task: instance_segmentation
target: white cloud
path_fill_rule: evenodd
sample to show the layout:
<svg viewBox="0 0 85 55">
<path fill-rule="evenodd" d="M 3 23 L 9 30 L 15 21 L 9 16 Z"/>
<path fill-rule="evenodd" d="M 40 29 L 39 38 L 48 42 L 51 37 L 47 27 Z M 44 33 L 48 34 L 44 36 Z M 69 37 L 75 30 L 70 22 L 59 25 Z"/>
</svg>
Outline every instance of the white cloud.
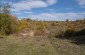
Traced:
<svg viewBox="0 0 85 55">
<path fill-rule="evenodd" d="M 22 10 L 31 10 L 33 8 L 42 8 L 47 7 L 56 3 L 58 1 L 56 0 L 45 0 L 47 1 L 39 0 L 23 0 L 25 1 L 21 1 L 14 3 L 10 4 L 12 5 L 12 9 L 15 9 L 19 11 Z"/>
<path fill-rule="evenodd" d="M 11 15 L 15 15 L 15 16 L 19 15 L 23 15 L 23 14 L 19 12 L 15 12 Z"/>
<path fill-rule="evenodd" d="M 47 0 L 47 3 L 50 5 L 52 5 L 56 3 L 58 1 L 56 0 Z"/>
<path fill-rule="evenodd" d="M 32 14 L 34 12 L 26 12 L 28 11 L 22 13 L 28 14 Z"/>
<path fill-rule="evenodd" d="M 68 19 L 71 20 L 75 20 L 85 18 L 85 13 L 74 13 L 70 12 L 68 13 L 61 13 L 53 14 L 45 13 L 38 15 L 30 15 L 29 17 L 33 19 L 39 18 L 39 20 L 64 20 Z"/>
<path fill-rule="evenodd" d="M 22 13 L 18 11 L 19 12 L 13 12 L 12 14 L 17 16 L 17 15 L 19 16 L 22 15 L 20 16 L 30 15 L 34 13 L 30 11 L 26 12 L 28 11 L 23 11 Z M 23 15 L 23 14 L 24 14 L 25 15 Z"/>
<path fill-rule="evenodd" d="M 47 7 L 47 4 L 42 1 L 23 1 L 13 4 L 13 7 L 18 10 L 31 10 L 33 8 L 38 8 L 43 7 Z"/>
<path fill-rule="evenodd" d="M 34 8 L 42 8 L 47 7 L 56 3 L 57 3 L 57 0 L 21 0 L 17 2 L 13 2 L 9 0 L 8 1 L 4 0 L 1 0 L 1 3 L 5 3 L 9 2 L 11 6 L 11 11 L 14 12 L 20 11 L 23 10 L 32 10 Z"/>
<path fill-rule="evenodd" d="M 11 11 L 16 12 L 20 11 L 16 9 L 11 9 Z"/>
<path fill-rule="evenodd" d="M 85 8 L 85 0 L 76 0 L 81 7 Z"/>
</svg>

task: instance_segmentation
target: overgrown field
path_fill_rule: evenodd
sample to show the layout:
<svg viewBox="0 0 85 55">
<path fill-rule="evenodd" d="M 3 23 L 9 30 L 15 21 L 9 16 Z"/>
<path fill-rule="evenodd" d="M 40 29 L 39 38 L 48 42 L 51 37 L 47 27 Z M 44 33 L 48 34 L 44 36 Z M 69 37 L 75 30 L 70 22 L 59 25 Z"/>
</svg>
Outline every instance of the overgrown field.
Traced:
<svg viewBox="0 0 85 55">
<path fill-rule="evenodd" d="M 49 38 L 45 36 L 44 37 L 42 36 L 36 36 L 32 37 L 26 36 L 28 37 L 24 38 L 20 36 L 12 35 L 8 35 L 10 36 L 2 36 L 5 38 L 0 39 L 0 55 L 85 55 L 85 46 L 83 45 L 77 45 L 70 42 L 72 41 L 69 40 L 63 39 L 59 39 L 52 37 L 54 38 Z"/>
</svg>

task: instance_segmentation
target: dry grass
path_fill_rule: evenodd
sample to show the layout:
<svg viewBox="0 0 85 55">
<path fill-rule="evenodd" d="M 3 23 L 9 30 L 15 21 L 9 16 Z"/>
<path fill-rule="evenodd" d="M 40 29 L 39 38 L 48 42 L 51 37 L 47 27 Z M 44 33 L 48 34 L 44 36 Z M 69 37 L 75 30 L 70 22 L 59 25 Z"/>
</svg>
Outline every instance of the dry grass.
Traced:
<svg viewBox="0 0 85 55">
<path fill-rule="evenodd" d="M 41 36 L 30 37 L 28 36 L 27 38 L 23 38 L 19 36 L 15 37 L 17 36 L 12 35 L 10 36 L 6 36 L 2 39 L 0 39 L 0 55 L 59 55 L 59 54 L 54 48 L 51 44 L 49 40 L 47 38 L 39 37 Z"/>
<path fill-rule="evenodd" d="M 4 38 L 0 39 L 0 55 L 85 55 L 85 45 L 77 45 L 70 42 L 72 41 L 64 39 L 59 39 L 52 37 L 53 38 L 48 38 L 44 36 L 45 37 L 41 36 L 37 36 L 31 37 L 27 36 L 24 38 L 20 36 L 12 35 L 8 36 L 4 36 Z"/>
<path fill-rule="evenodd" d="M 55 48 L 59 48 L 58 49 L 61 54 L 62 55 L 85 55 L 85 45 L 79 45 L 72 43 L 72 41 L 71 40 L 63 39 L 51 38 L 50 40 Z"/>
</svg>

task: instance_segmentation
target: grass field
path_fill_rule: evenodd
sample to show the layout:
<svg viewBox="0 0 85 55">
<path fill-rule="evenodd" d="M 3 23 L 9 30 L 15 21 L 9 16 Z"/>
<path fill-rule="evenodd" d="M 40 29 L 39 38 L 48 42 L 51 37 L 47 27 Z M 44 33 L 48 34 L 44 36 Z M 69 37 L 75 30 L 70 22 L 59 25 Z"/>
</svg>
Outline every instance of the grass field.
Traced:
<svg viewBox="0 0 85 55">
<path fill-rule="evenodd" d="M 0 39 L 0 55 L 85 55 L 84 51 L 85 53 L 85 46 L 83 45 L 77 45 L 70 42 L 72 41 L 64 39 L 62 40 L 63 39 L 51 38 L 39 36 L 31 37 L 26 36 L 28 37 L 25 38 L 21 37 L 21 36 L 10 35 L 8 36 L 4 36 L 4 38 Z"/>
</svg>

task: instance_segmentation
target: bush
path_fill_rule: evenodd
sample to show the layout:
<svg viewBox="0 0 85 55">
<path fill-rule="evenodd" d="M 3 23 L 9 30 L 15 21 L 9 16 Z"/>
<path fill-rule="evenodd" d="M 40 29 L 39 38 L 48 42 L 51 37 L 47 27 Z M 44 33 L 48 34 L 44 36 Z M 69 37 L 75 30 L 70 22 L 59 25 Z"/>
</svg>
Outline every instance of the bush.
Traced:
<svg viewBox="0 0 85 55">
<path fill-rule="evenodd" d="M 19 20 L 18 31 L 19 32 L 23 30 L 28 29 L 28 22 L 26 20 L 22 19 L 23 20 Z"/>
<path fill-rule="evenodd" d="M 4 34 L 9 34 L 13 33 L 17 31 L 17 25 L 18 23 L 17 18 L 14 17 L 10 15 L 6 14 L 0 14 L 0 32 Z"/>
<path fill-rule="evenodd" d="M 46 28 L 46 23 L 42 21 L 41 21 L 37 23 L 38 27 L 37 26 L 37 30 L 41 30 Z"/>
<path fill-rule="evenodd" d="M 66 30 L 64 33 L 64 31 L 60 31 L 57 33 L 56 33 L 55 37 L 58 38 L 69 38 L 74 35 L 75 31 L 70 30 Z"/>
<path fill-rule="evenodd" d="M 73 30 L 66 30 L 64 34 L 65 37 L 68 38 L 76 34 L 74 33 L 77 31 Z"/>
</svg>

